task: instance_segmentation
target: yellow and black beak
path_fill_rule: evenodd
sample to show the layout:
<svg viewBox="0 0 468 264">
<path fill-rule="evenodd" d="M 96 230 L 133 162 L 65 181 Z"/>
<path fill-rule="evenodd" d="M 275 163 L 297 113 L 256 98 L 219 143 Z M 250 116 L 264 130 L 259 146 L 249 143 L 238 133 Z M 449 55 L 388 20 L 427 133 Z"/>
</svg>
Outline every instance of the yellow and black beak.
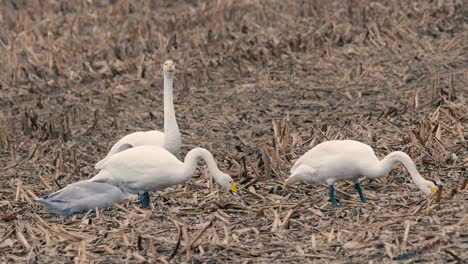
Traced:
<svg viewBox="0 0 468 264">
<path fill-rule="evenodd" d="M 235 193 L 237 192 L 237 188 L 235 184 L 234 183 L 230 183 L 230 190 Z"/>
</svg>

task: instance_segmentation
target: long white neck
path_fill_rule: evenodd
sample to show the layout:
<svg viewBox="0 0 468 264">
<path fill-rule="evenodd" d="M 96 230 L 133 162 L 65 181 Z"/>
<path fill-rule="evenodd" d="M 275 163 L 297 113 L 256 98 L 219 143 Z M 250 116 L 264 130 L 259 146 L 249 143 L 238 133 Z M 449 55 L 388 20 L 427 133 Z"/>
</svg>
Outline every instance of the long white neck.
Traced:
<svg viewBox="0 0 468 264">
<path fill-rule="evenodd" d="M 391 169 L 393 164 L 397 162 L 402 163 L 407 170 L 411 176 L 413 180 L 419 189 L 423 190 L 423 185 L 426 180 L 420 175 L 414 163 L 410 157 L 406 153 L 398 151 L 396 151 L 389 154 L 382 160 L 375 163 L 375 165 L 371 165 L 368 169 L 366 177 L 373 178 L 378 178 L 383 177 L 388 174 Z"/>
<path fill-rule="evenodd" d="M 176 119 L 175 111 L 173 101 L 173 85 L 174 73 L 166 72 L 164 74 L 164 148 L 173 154 L 177 156 L 180 150 L 181 144 L 181 138 L 178 126 Z"/>
<path fill-rule="evenodd" d="M 197 166 L 197 164 L 200 159 L 204 160 L 208 167 L 210 174 L 212 175 L 216 182 L 220 182 L 223 173 L 220 171 L 211 153 L 207 150 L 203 148 L 195 148 L 188 152 L 184 160 L 183 177 L 184 182 L 192 177 Z"/>
</svg>

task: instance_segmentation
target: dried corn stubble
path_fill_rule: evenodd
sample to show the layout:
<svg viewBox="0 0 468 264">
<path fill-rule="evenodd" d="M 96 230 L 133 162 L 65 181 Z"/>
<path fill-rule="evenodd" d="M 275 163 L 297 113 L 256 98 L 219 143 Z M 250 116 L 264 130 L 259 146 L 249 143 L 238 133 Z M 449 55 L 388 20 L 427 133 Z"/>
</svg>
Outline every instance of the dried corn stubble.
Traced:
<svg viewBox="0 0 468 264">
<path fill-rule="evenodd" d="M 258 262 L 303 262 L 307 260 L 322 262 L 405 261 L 451 262 L 468 258 L 461 235 L 467 232 L 463 207 L 466 200 L 467 74 L 466 66 L 467 33 L 463 7 L 456 1 L 422 2 L 416 8 L 412 2 L 330 1 L 261 1 L 202 1 L 196 5 L 183 2 L 151 2 L 117 1 L 113 4 L 97 1 L 85 1 L 72 5 L 65 1 L 5 3 L 0 10 L 4 23 L 0 48 L 0 163 L 3 167 L 0 182 L 0 232 L 1 262 L 28 261 L 37 257 L 39 262 L 84 262 L 188 261 L 248 262 L 254 256 Z M 141 211 L 135 201 L 127 201 L 113 208 L 69 218 L 59 218 L 31 202 L 35 195 L 40 197 L 70 183 L 95 175 L 93 167 L 116 139 L 130 132 L 163 127 L 161 64 L 168 57 L 178 64 L 175 86 L 175 107 L 186 150 L 198 146 L 210 148 L 224 170 L 228 164 L 221 161 L 226 157 L 241 165 L 235 180 L 240 182 L 240 196 L 230 196 L 209 188 L 208 177 L 194 178 L 188 185 L 174 187 L 155 196 L 153 210 Z M 284 190 L 282 184 L 296 158 L 313 146 L 325 140 L 351 138 L 371 144 L 380 158 L 392 150 L 404 150 L 414 157 L 423 177 L 439 178 L 444 188 L 437 197 L 427 200 L 418 193 L 406 172 L 399 165 L 386 179 L 363 182 L 369 202 L 362 206 L 350 183 L 337 183 L 337 195 L 346 206 L 340 210 L 330 209 L 326 187 L 318 185 L 306 185 Z"/>
</svg>

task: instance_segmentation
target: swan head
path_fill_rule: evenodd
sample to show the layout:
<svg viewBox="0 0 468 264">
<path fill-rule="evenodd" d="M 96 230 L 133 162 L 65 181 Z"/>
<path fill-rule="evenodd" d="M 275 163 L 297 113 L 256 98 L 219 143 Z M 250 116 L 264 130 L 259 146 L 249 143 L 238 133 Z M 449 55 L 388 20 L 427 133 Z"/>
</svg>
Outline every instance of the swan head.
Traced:
<svg viewBox="0 0 468 264">
<path fill-rule="evenodd" d="M 237 187 L 234 182 L 232 178 L 229 175 L 222 172 L 220 172 L 216 174 L 218 175 L 213 175 L 216 182 L 220 185 L 222 189 L 234 192 L 235 194 L 237 191 Z"/>
<path fill-rule="evenodd" d="M 163 70 L 164 74 L 169 74 L 167 73 L 173 74 L 175 71 L 175 67 L 174 62 L 170 60 L 166 60 L 163 65 Z"/>
<path fill-rule="evenodd" d="M 437 191 L 437 187 L 433 182 L 429 181 L 424 181 L 420 187 L 421 191 L 425 193 L 427 195 L 432 195 L 436 193 Z"/>
</svg>

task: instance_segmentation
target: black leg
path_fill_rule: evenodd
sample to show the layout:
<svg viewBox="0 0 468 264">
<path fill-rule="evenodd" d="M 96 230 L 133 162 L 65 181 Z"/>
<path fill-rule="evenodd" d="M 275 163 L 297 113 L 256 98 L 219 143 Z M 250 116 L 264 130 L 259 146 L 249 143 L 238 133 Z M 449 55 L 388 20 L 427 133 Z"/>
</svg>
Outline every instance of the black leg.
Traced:
<svg viewBox="0 0 468 264">
<path fill-rule="evenodd" d="M 366 203 L 366 198 L 364 197 L 360 183 L 356 183 L 355 186 L 355 187 L 359 194 L 361 202 L 364 203 Z"/>
<path fill-rule="evenodd" d="M 141 207 L 144 208 L 149 208 L 150 202 L 150 200 L 149 193 L 147 192 L 144 193 L 139 195 L 140 199 Z"/>
<path fill-rule="evenodd" d="M 341 205 L 337 203 L 337 202 L 334 195 L 334 187 L 333 185 L 329 185 L 329 192 L 330 200 L 333 206 L 336 207 L 341 207 Z"/>
</svg>

